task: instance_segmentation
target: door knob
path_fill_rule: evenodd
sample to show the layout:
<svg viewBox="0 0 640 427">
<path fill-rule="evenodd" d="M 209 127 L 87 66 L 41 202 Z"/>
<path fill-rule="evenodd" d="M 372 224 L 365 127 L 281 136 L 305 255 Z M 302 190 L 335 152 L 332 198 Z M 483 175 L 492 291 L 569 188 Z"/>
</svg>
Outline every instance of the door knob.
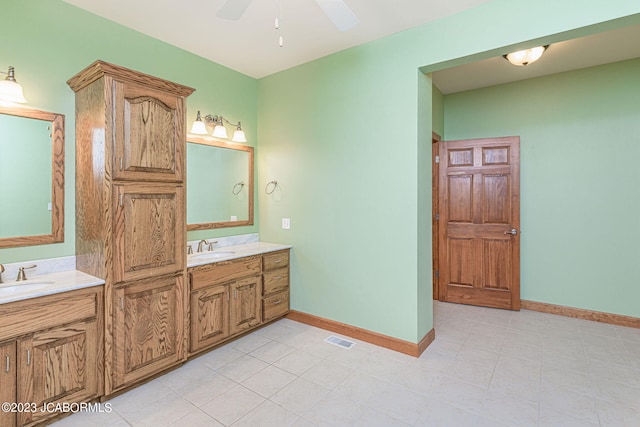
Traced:
<svg viewBox="0 0 640 427">
<path fill-rule="evenodd" d="M 504 232 L 505 235 L 509 234 L 512 235 L 517 235 L 518 233 L 517 229 L 513 228 L 513 229 Z"/>
</svg>

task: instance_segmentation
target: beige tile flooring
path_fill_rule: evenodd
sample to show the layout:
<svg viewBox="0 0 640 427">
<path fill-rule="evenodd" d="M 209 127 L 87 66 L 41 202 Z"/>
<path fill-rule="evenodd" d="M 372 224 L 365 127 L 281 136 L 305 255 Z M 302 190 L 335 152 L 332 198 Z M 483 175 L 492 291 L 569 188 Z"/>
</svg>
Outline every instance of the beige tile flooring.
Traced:
<svg viewBox="0 0 640 427">
<path fill-rule="evenodd" d="M 434 317 L 437 339 L 419 359 L 361 342 L 348 350 L 323 342 L 330 332 L 283 319 L 189 362 L 177 370 L 111 400 L 113 411 L 107 414 L 78 413 L 56 423 L 54 427 L 75 426 L 261 426 L 444 426 L 448 427 L 481 426 L 640 426 L 640 330 L 528 311 L 514 312 L 434 302 Z"/>
</svg>

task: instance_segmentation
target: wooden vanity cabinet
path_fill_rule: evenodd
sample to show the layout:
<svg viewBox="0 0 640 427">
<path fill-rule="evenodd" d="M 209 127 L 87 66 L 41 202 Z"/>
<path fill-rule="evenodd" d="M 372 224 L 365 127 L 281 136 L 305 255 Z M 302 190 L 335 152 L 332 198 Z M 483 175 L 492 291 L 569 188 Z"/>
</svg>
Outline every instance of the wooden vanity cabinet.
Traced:
<svg viewBox="0 0 640 427">
<path fill-rule="evenodd" d="M 90 401 L 101 396 L 103 391 L 102 358 L 103 345 L 102 326 L 103 300 L 102 287 L 94 287 L 0 305 L 3 324 L 0 328 L 0 339 L 6 340 L 0 346 L 1 365 L 0 380 L 0 397 L 3 402 L 27 403 L 35 405 L 36 411 L 0 412 L 0 425 L 5 427 L 39 424 L 56 415 L 52 410 L 41 412 L 44 402 L 53 407 L 59 403 L 73 403 Z"/>
<path fill-rule="evenodd" d="M 289 310 L 289 249 L 281 251 L 214 263 L 190 268 L 188 273 L 190 293 L 190 338 L 189 351 L 191 355 L 204 351 L 224 341 L 286 314 Z"/>
<path fill-rule="evenodd" d="M 189 269 L 190 293 L 190 353 L 194 354 L 255 326 L 261 324 L 261 310 L 260 297 L 262 289 L 261 270 L 261 256 L 252 256 L 234 260 L 224 261 L 196 267 Z"/>
<path fill-rule="evenodd" d="M 186 240 L 184 174 L 186 145 L 185 112 L 186 97 L 193 92 L 191 88 L 101 61 L 96 61 L 67 82 L 76 94 L 76 269 L 105 280 L 105 394 L 109 395 L 135 384 L 185 360 L 187 291 L 184 285 L 186 276 Z"/>
</svg>

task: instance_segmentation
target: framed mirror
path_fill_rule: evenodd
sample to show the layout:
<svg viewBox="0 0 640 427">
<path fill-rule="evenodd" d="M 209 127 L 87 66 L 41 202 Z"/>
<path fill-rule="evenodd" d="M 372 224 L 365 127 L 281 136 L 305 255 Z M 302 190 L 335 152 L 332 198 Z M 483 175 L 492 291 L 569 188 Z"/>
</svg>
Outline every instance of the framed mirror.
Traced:
<svg viewBox="0 0 640 427">
<path fill-rule="evenodd" d="M 186 153 L 187 161 L 187 197 L 187 231 L 253 225 L 254 221 L 254 188 L 253 184 L 254 148 L 246 146 L 217 141 L 202 137 L 190 136 L 188 140 Z"/>
<path fill-rule="evenodd" d="M 60 243 L 64 241 L 64 115 L 26 108 L 0 107 L 0 198 L 2 202 L 0 209 L 0 248 Z"/>
</svg>

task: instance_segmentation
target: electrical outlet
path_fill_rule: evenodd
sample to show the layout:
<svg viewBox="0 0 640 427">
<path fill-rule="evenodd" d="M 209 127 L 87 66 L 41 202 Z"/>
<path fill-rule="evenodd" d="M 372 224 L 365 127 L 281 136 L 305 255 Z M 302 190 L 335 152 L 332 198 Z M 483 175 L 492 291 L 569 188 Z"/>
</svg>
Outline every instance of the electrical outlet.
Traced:
<svg viewBox="0 0 640 427">
<path fill-rule="evenodd" d="M 286 229 L 286 230 L 290 229 L 291 225 L 291 223 L 290 218 L 282 218 L 282 229 Z"/>
<path fill-rule="evenodd" d="M 230 221 L 237 221 L 237 217 L 236 215 L 232 215 L 230 219 Z"/>
<path fill-rule="evenodd" d="M 48 211 L 52 211 L 52 203 L 48 203 L 47 208 Z"/>
</svg>

